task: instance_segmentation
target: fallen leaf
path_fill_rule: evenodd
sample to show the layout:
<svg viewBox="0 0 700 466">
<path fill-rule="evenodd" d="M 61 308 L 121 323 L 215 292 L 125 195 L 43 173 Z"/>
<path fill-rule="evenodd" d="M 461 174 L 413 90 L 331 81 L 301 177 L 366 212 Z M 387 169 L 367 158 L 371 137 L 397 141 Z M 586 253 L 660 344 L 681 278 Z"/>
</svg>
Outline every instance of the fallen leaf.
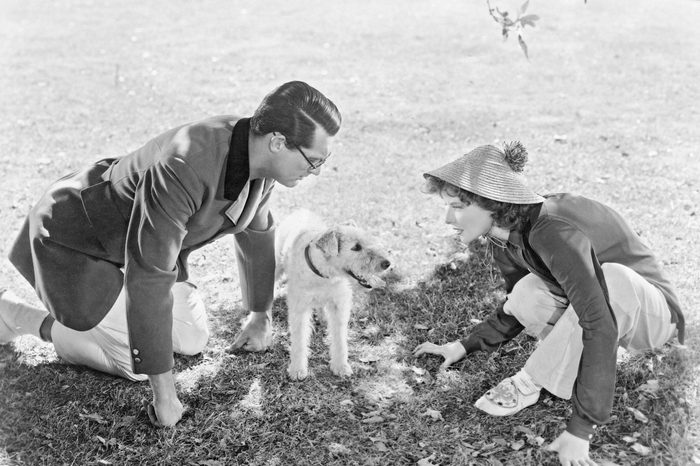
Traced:
<svg viewBox="0 0 700 466">
<path fill-rule="evenodd" d="M 359 358 L 359 361 L 366 363 L 370 363 L 379 361 L 381 359 L 379 356 L 375 356 L 372 355 L 368 356 L 364 356 Z"/>
<path fill-rule="evenodd" d="M 381 452 L 387 452 L 389 451 L 385 444 L 382 442 L 375 442 L 374 445 L 377 450 Z"/>
<path fill-rule="evenodd" d="M 660 388 L 658 380 L 652 379 L 641 385 L 637 388 L 638 391 L 642 391 L 651 394 L 655 394 L 659 389 Z"/>
<path fill-rule="evenodd" d="M 420 375 L 424 375 L 426 372 L 426 370 L 422 368 L 414 366 L 412 366 L 411 369 L 415 374 Z"/>
<path fill-rule="evenodd" d="M 627 443 L 632 443 L 636 441 L 636 438 L 631 436 L 623 436 L 622 439 L 624 441 Z"/>
<path fill-rule="evenodd" d="M 438 466 L 430 461 L 434 458 L 434 454 L 431 454 L 431 455 L 425 458 L 421 459 L 417 462 L 417 466 Z"/>
<path fill-rule="evenodd" d="M 330 443 L 327 447 L 330 453 L 332 454 L 341 455 L 350 454 L 351 452 L 346 446 L 339 443 Z"/>
<path fill-rule="evenodd" d="M 495 437 L 491 440 L 493 440 L 493 442 L 499 446 L 506 446 L 508 443 L 504 438 L 500 437 Z"/>
<path fill-rule="evenodd" d="M 631 407 L 627 407 L 626 409 L 632 413 L 637 420 L 643 423 L 647 423 L 648 422 L 648 418 L 640 411 L 635 408 Z"/>
<path fill-rule="evenodd" d="M 413 328 L 419 330 L 428 330 L 430 327 L 426 325 L 422 324 L 414 324 Z"/>
<path fill-rule="evenodd" d="M 534 432 L 529 428 L 524 426 L 517 426 L 513 428 L 514 433 L 515 432 L 521 432 L 527 435 L 531 435 L 534 436 Z"/>
<path fill-rule="evenodd" d="M 106 424 L 107 422 L 100 415 L 96 413 L 90 414 L 85 414 L 79 413 L 79 417 L 97 422 L 100 424 Z"/>
<path fill-rule="evenodd" d="M 430 417 L 434 420 L 443 420 L 443 418 L 440 411 L 434 410 L 429 408 L 421 415 Z"/>
<path fill-rule="evenodd" d="M 643 456 L 644 456 L 648 455 L 651 451 L 651 449 L 650 448 L 638 443 L 634 443 L 631 447 L 635 452 Z"/>
<path fill-rule="evenodd" d="M 351 406 L 354 404 L 352 400 L 348 399 L 344 399 L 346 400 L 342 400 L 339 404 L 342 406 Z"/>
<path fill-rule="evenodd" d="M 522 440 L 516 440 L 518 441 L 511 442 L 511 444 L 510 445 L 513 450 L 516 451 L 520 450 L 525 444 L 526 443 Z"/>
<path fill-rule="evenodd" d="M 384 418 L 381 416 L 374 416 L 362 420 L 363 423 L 371 424 L 375 424 L 384 422 Z"/>
</svg>

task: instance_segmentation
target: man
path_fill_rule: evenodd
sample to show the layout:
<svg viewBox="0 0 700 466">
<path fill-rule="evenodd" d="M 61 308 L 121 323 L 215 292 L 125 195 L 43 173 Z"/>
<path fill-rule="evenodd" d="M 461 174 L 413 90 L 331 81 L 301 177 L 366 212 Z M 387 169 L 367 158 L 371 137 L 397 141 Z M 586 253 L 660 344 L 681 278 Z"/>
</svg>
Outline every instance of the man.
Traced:
<svg viewBox="0 0 700 466">
<path fill-rule="evenodd" d="M 65 177 L 53 184 L 31 211 L 11 251 L 10 260 L 34 288 L 49 312 L 20 303 L 9 291 L 0 295 L 0 345 L 28 332 L 54 343 L 57 353 L 67 361 L 134 380 L 150 380 L 154 399 L 148 410 L 153 423 L 159 426 L 174 426 L 184 413 L 174 386 L 172 351 L 187 354 L 200 353 L 209 337 L 203 303 L 187 280 L 187 255 L 225 234 L 234 234 L 243 300 L 251 315 L 232 346 L 256 352 L 267 348 L 271 341 L 270 311 L 273 295 L 274 267 L 274 223 L 269 210 L 270 193 L 276 181 L 290 188 L 310 174 L 318 175 L 342 120 L 336 105 L 315 89 L 303 82 L 288 82 L 267 95 L 251 118 L 220 116 L 169 130 L 125 157 L 106 159 Z"/>
</svg>

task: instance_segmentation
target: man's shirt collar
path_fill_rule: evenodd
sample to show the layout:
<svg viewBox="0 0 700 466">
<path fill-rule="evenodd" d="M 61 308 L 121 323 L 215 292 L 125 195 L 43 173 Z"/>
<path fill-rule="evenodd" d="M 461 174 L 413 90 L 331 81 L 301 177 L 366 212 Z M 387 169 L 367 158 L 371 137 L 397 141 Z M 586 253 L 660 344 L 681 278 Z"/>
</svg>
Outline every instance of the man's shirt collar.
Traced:
<svg viewBox="0 0 700 466">
<path fill-rule="evenodd" d="M 250 127 L 250 118 L 242 118 L 236 122 L 233 129 L 227 161 L 224 186 L 224 197 L 229 200 L 235 201 L 248 181 L 250 173 L 249 162 L 249 150 L 248 143 Z"/>
</svg>

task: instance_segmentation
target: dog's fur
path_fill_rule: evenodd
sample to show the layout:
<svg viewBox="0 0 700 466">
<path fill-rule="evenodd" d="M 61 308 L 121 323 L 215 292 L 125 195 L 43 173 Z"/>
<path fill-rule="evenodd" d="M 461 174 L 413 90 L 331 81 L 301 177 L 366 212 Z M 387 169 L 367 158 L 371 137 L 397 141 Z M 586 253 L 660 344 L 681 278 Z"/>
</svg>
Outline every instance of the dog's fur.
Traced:
<svg viewBox="0 0 700 466">
<path fill-rule="evenodd" d="M 347 343 L 348 325 L 352 304 L 352 284 L 357 283 L 366 288 L 381 287 L 385 284 L 382 277 L 391 265 L 385 255 L 373 243 L 369 236 L 357 228 L 349 226 L 326 227 L 318 217 L 307 211 L 298 211 L 289 216 L 277 229 L 276 242 L 277 277 L 286 274 L 287 286 L 288 321 L 291 345 L 288 375 L 292 380 L 302 380 L 308 376 L 308 357 L 313 311 L 323 309 L 327 323 L 327 329 L 330 346 L 330 369 L 337 376 L 348 376 L 353 373 L 348 361 L 348 347 Z"/>
</svg>

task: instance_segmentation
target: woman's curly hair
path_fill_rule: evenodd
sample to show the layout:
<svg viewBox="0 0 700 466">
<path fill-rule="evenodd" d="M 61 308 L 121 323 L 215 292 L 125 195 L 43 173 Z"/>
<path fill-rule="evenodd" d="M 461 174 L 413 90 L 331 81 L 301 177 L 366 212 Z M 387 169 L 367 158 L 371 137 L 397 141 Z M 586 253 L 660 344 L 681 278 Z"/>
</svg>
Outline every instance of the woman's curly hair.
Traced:
<svg viewBox="0 0 700 466">
<path fill-rule="evenodd" d="M 457 197 L 466 205 L 475 204 L 483 209 L 490 211 L 493 219 L 496 225 L 502 228 L 512 230 L 519 230 L 527 220 L 531 211 L 537 204 L 514 204 L 492 200 L 466 190 L 460 188 L 443 180 L 430 175 L 426 175 L 426 180 L 422 191 L 427 194 L 437 194 L 444 193 L 448 195 Z"/>
</svg>

